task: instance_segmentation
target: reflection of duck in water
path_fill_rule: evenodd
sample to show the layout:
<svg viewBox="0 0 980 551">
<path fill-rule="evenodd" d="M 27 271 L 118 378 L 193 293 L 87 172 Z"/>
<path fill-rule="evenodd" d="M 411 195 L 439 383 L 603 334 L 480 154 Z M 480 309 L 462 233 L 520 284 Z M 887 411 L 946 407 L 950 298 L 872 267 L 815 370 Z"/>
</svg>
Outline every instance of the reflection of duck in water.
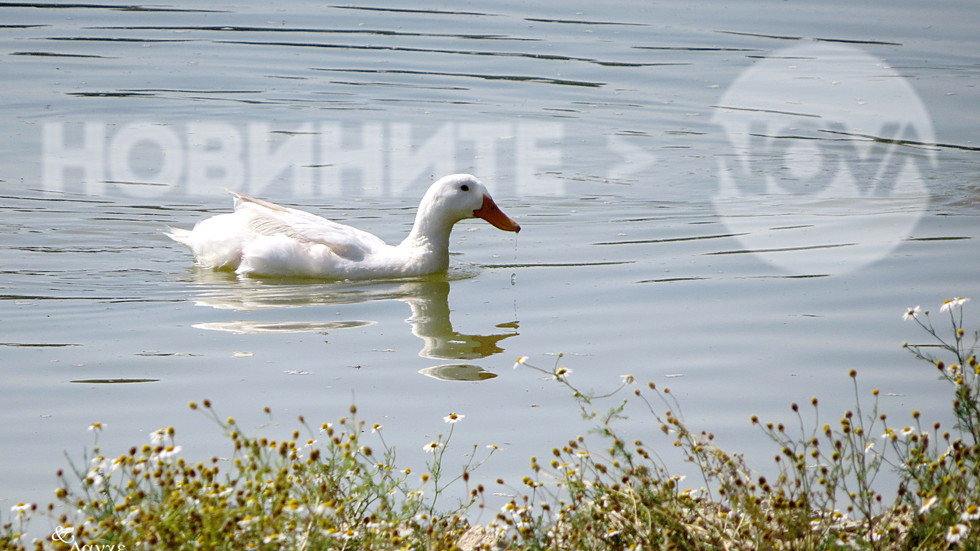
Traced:
<svg viewBox="0 0 980 551">
<path fill-rule="evenodd" d="M 355 282 L 312 284 L 296 284 L 294 280 L 267 280 L 251 282 L 233 280 L 210 271 L 195 270 L 195 282 L 205 287 L 195 300 L 199 305 L 242 311 L 281 309 L 291 312 L 297 307 L 330 304 L 351 304 L 395 300 L 403 301 L 411 307 L 412 315 L 406 321 L 412 325 L 412 333 L 423 341 L 420 357 L 443 360 L 473 360 L 494 355 L 504 351 L 498 343 L 517 334 L 517 322 L 497 323 L 496 327 L 510 331 L 486 335 L 466 334 L 455 331 L 451 322 L 448 298 L 451 283 L 443 278 L 396 283 L 388 282 Z M 241 333 L 265 333 L 326 332 L 369 325 L 376 322 L 360 320 L 297 320 L 297 316 L 271 321 L 267 312 L 261 321 L 208 322 L 195 324 L 196 328 Z M 436 378 L 474 380 L 495 376 L 476 366 L 463 364 L 426 368 L 423 372 Z"/>
<path fill-rule="evenodd" d="M 334 279 L 362 279 L 417 276 L 447 271 L 449 264 L 449 237 L 455 223 L 466 218 L 482 218 L 501 230 L 519 232 L 520 226 L 500 211 L 484 186 L 472 175 L 458 174 L 444 177 L 430 186 L 421 201 L 412 231 L 400 245 L 392 246 L 372 234 L 309 213 L 236 194 L 234 213 L 213 216 L 197 224 L 193 230 L 172 229 L 167 235 L 191 249 L 199 266 L 218 270 L 234 270 L 238 275 L 311 277 Z"/>
<path fill-rule="evenodd" d="M 410 284 L 417 287 L 415 292 L 401 299 L 409 304 L 412 310 L 412 317 L 407 320 L 413 325 L 412 333 L 422 339 L 425 344 L 419 355 L 427 358 L 469 360 L 487 357 L 504 351 L 498 344 L 502 340 L 516 335 L 516 332 L 486 335 L 467 335 L 455 331 L 450 320 L 450 312 L 448 302 L 450 286 L 445 280 Z M 499 329 L 505 327 L 517 329 L 517 322 L 496 325 Z"/>
</svg>

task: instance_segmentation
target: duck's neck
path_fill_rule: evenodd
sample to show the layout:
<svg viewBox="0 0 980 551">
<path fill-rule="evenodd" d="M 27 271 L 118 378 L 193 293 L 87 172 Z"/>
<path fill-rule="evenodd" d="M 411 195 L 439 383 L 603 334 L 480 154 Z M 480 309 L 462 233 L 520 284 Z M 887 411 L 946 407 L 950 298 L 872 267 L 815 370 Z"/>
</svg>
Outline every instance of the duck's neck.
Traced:
<svg viewBox="0 0 980 551">
<path fill-rule="evenodd" d="M 399 247 L 415 255 L 424 258 L 425 263 L 440 270 L 448 269 L 449 259 L 449 241 L 451 232 L 455 222 L 446 220 L 432 212 L 426 205 L 421 205 L 417 214 L 412 230 Z"/>
</svg>

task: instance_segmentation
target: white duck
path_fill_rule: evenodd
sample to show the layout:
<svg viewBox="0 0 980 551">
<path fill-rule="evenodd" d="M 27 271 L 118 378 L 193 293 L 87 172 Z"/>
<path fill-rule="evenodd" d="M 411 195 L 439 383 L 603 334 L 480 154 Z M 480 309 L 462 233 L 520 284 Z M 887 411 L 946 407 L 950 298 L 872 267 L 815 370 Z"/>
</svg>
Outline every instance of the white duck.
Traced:
<svg viewBox="0 0 980 551">
<path fill-rule="evenodd" d="M 422 199 L 410 234 L 397 246 L 388 245 L 377 236 L 303 211 L 274 204 L 235 193 L 234 213 L 217 215 L 199 222 L 192 230 L 171 228 L 167 235 L 191 249 L 198 265 L 217 270 L 233 270 L 242 276 L 292 276 L 337 279 L 361 279 L 415 276 L 447 271 L 449 264 L 449 238 L 454 223 L 467 218 L 482 218 L 498 229 L 519 232 L 521 227 L 499 209 L 484 186 L 473 175 L 455 174 L 441 178 L 430 186 Z"/>
</svg>

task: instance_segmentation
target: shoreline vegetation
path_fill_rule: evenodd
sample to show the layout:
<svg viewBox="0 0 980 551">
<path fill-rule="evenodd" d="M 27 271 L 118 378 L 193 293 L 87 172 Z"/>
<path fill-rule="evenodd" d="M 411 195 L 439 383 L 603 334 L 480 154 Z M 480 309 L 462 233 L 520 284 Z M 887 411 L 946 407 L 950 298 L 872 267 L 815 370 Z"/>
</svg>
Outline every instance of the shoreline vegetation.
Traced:
<svg viewBox="0 0 980 551">
<path fill-rule="evenodd" d="M 191 463 L 183 459 L 172 427 L 155 431 L 151 442 L 114 457 L 104 456 L 98 446 L 99 422 L 89 426 L 97 441 L 91 453 L 59 474 L 56 503 L 44 507 L 22 502 L 0 513 L 0 549 L 33 549 L 121 551 L 138 549 L 291 550 L 478 550 L 674 549 L 679 550 L 887 550 L 980 549 L 980 368 L 975 357 L 980 331 L 967 335 L 963 324 L 965 297 L 944 301 L 938 315 L 952 332 L 936 330 L 928 313 L 917 306 L 902 316 L 928 333 L 929 343 L 904 345 L 950 385 L 955 427 L 927 422 L 914 410 L 909 425 L 896 424 L 878 409 L 878 390 L 862 393 L 855 370 L 849 371 L 855 406 L 830 423 L 821 424 L 817 397 L 805 405 L 791 404 L 797 427 L 750 418 L 775 446 L 773 477 L 761 476 L 737 455 L 718 448 L 711 435 L 688 427 L 670 390 L 623 375 L 617 390 L 601 395 L 579 391 L 560 354 L 551 368 L 537 367 L 521 356 L 514 367 L 535 370 L 568 389 L 598 439 L 579 436 L 553 449 L 548 457 L 531 457 L 530 472 L 515 485 L 496 482 L 516 496 L 498 510 L 485 509 L 489 489 L 470 478 L 497 449 L 473 447 L 461 469 L 451 472 L 442 461 L 463 414 L 448 413 L 446 434 L 424 445 L 427 456 L 425 473 L 398 467 L 395 448 L 386 445 L 382 426 L 358 419 L 356 405 L 338 421 L 314 426 L 300 416 L 297 429 L 284 441 L 246 435 L 233 418 L 222 418 L 207 400 L 189 405 L 216 422 L 232 446 L 231 459 Z M 681 477 L 670 473 L 650 445 L 623 437 L 618 427 L 627 404 L 646 410 L 652 421 L 651 435 L 674 446 L 702 473 L 703 487 L 682 490 Z M 25 541 L 28 524 L 41 518 L 57 527 L 45 540 Z M 487 521 L 473 525 L 467 520 L 476 508 Z M 881 488 L 881 478 L 898 481 L 896 487 Z M 447 488 L 453 488 L 454 504 L 448 505 Z"/>
</svg>

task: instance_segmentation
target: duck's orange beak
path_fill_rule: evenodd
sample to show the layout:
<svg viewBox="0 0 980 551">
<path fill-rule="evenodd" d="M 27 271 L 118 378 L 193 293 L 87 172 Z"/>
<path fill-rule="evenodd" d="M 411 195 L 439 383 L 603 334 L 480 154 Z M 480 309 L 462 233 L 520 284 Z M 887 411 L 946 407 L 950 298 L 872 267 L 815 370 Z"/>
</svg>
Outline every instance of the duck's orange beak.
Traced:
<svg viewBox="0 0 980 551">
<path fill-rule="evenodd" d="M 482 205 L 480 208 L 473 211 L 473 216 L 477 218 L 481 218 L 500 230 L 517 232 L 521 229 L 520 225 L 506 215 L 500 210 L 491 197 L 484 195 Z"/>
</svg>

